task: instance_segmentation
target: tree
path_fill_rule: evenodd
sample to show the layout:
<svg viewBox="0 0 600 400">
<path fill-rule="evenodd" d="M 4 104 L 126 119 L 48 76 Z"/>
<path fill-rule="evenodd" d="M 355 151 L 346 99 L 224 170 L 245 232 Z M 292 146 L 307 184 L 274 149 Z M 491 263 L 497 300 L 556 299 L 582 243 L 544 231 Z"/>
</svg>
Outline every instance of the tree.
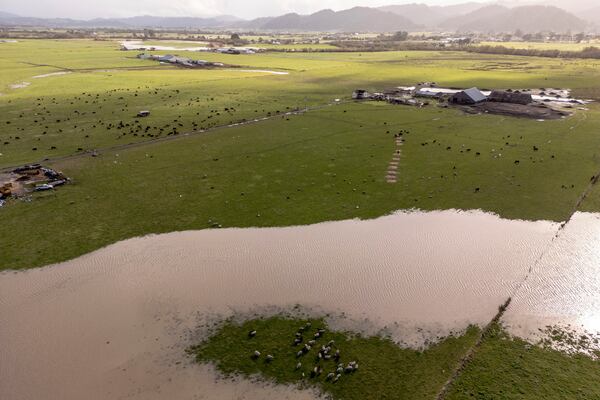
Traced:
<svg viewBox="0 0 600 400">
<path fill-rule="evenodd" d="M 236 41 L 241 39 L 239 34 L 235 33 L 231 35 L 230 39 Z"/>
<path fill-rule="evenodd" d="M 397 41 L 405 41 L 407 40 L 409 35 L 408 32 L 404 31 L 399 31 L 393 34 L 395 35 L 392 36 L 392 40 Z"/>
</svg>

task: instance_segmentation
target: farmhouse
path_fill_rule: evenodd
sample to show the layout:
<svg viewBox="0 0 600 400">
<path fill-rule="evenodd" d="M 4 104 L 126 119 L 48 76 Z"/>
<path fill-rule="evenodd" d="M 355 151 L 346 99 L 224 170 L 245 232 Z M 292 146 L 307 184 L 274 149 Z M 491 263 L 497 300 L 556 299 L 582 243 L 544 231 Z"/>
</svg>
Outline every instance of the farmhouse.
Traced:
<svg viewBox="0 0 600 400">
<path fill-rule="evenodd" d="M 519 92 L 497 91 L 492 91 L 488 99 L 489 101 L 496 102 L 518 104 L 525 105 L 533 103 L 533 98 L 531 94 L 528 94 Z"/>
<path fill-rule="evenodd" d="M 449 102 L 453 104 L 467 105 L 471 105 L 480 103 L 486 101 L 487 97 L 477 88 L 472 88 L 462 91 L 458 92 L 450 97 Z"/>
</svg>

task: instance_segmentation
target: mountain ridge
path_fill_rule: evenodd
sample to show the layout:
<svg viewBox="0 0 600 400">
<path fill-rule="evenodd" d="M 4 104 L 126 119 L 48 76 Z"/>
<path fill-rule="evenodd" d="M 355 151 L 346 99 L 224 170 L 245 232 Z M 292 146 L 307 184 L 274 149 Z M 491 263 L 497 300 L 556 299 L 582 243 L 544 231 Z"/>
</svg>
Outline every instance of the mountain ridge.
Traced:
<svg viewBox="0 0 600 400">
<path fill-rule="evenodd" d="M 0 26 L 30 26 L 54 28 L 115 28 L 132 29 L 153 28 L 176 29 L 237 29 L 275 31 L 365 32 L 416 31 L 426 29 L 466 32 L 512 32 L 519 30 L 526 32 L 554 31 L 559 32 L 574 31 L 579 32 L 600 24 L 600 6 L 576 15 L 558 7 L 543 5 L 533 5 L 510 7 L 496 3 L 480 3 L 468 2 L 460 4 L 447 6 L 430 6 L 420 3 L 382 6 L 377 8 L 365 7 L 358 7 L 337 11 L 325 9 L 306 15 L 290 13 L 274 17 L 264 17 L 251 20 L 244 20 L 228 15 L 212 17 L 165 17 L 145 15 L 123 18 L 98 18 L 90 20 L 78 20 L 66 18 L 45 18 L 23 17 L 0 11 Z"/>
</svg>

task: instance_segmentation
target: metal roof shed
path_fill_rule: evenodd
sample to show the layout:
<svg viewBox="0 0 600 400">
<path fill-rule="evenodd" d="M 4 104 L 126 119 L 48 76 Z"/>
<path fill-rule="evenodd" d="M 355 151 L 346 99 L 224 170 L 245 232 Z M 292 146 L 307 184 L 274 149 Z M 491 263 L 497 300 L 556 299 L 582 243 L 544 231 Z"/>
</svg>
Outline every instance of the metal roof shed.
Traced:
<svg viewBox="0 0 600 400">
<path fill-rule="evenodd" d="M 456 104 L 475 104 L 483 102 L 487 100 L 487 98 L 479 89 L 474 87 L 457 93 L 450 98 L 450 102 Z"/>
</svg>

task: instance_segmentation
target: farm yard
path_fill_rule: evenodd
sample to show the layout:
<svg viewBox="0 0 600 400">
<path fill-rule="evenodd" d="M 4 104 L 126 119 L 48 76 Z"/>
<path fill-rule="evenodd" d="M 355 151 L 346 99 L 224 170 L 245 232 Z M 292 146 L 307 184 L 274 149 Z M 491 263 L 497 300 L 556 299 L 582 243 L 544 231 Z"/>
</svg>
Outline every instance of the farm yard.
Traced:
<svg viewBox="0 0 600 400">
<path fill-rule="evenodd" d="M 165 390 L 176 389 L 164 370 L 178 374 L 188 352 L 191 372 L 195 362 L 213 365 L 221 378 L 262 376 L 267 382 L 320 391 L 337 399 L 370 398 L 451 399 L 538 399 L 597 398 L 598 343 L 576 336 L 587 354 L 567 354 L 544 342 L 513 335 L 529 315 L 526 281 L 555 260 L 544 257 L 553 246 L 576 235 L 566 223 L 600 211 L 598 183 L 600 172 L 600 61 L 480 54 L 455 51 L 325 52 L 262 51 L 243 54 L 186 51 L 177 40 L 148 42 L 182 49 L 148 50 L 156 59 L 138 58 L 139 50 L 121 51 L 118 40 L 22 40 L 0 43 L 0 187 L 30 173 L 29 189 L 0 198 L 0 217 L 3 227 L 0 242 L 0 289 L 13 299 L 0 307 L 22 330 L 30 324 L 11 308 L 21 296 L 50 315 L 82 300 L 93 312 L 61 313 L 55 322 L 39 317 L 51 337 L 62 337 L 61 325 L 82 327 L 69 333 L 76 355 L 108 353 L 116 359 L 130 350 L 122 365 L 110 365 L 110 382 L 123 382 L 148 370 L 136 363 L 157 349 L 171 352 L 149 369 Z M 394 336 L 403 331 L 383 317 L 367 323 L 385 325 L 374 331 L 330 327 L 335 312 L 349 309 L 320 307 L 330 297 L 395 314 L 407 300 L 391 306 L 390 293 L 401 294 L 423 283 L 433 292 L 412 309 L 417 315 L 445 314 L 444 306 L 478 311 L 477 317 L 451 320 L 447 325 L 416 329 L 429 339 L 421 346 L 408 345 Z M 419 82 L 434 82 L 437 88 L 486 88 L 508 98 L 505 90 L 559 88 L 575 99 L 590 100 L 553 113 L 527 115 L 536 106 L 491 101 L 467 105 L 416 97 L 418 108 L 401 101 L 360 101 L 350 96 L 358 87 L 371 94 L 411 86 Z M 236 282 L 253 287 L 247 298 L 283 299 L 267 314 L 244 308 L 242 322 L 230 316 L 248 299 L 236 297 Z M 168 54 L 187 60 L 201 59 L 215 68 L 186 68 L 162 58 Z M 373 238 L 370 266 L 352 237 Z M 0 328 L 0 338 L 9 338 L 13 356 L 29 342 L 15 340 L 7 328 Z M 298 308 L 304 298 L 317 311 L 300 317 L 280 312 Z M 38 292 L 56 287 L 62 292 L 53 302 L 39 303 Z M 193 301 L 231 296 L 236 302 L 197 306 Z M 135 319 L 135 330 L 128 325 L 121 341 L 110 326 Z M 575 339 L 558 326 L 550 336 L 571 345 Z M 303 354 L 292 343 L 303 336 L 316 342 Z M 344 254 L 324 255 L 321 265 L 310 254 L 330 247 Z M 416 263 L 411 251 L 432 256 L 429 265 Z M 472 254 L 462 254 L 466 242 L 481 244 Z M 460 270 L 463 266 L 467 282 L 449 283 Z M 594 279 L 592 261 L 578 277 Z M 512 296 L 518 301 L 518 319 L 509 313 Z M 15 355 L 14 377 L 27 364 Z M 343 366 L 329 362 L 339 348 Z M 56 373 L 73 372 L 73 364 L 61 366 Z M 315 239 L 303 248 L 298 235 Z M 595 229 L 582 230 L 596 242 Z M 283 273 L 297 277 L 292 283 L 280 277 Z M 495 262 L 507 268 L 496 276 Z M 296 330 L 311 320 L 312 330 Z M 293 292 L 300 285 L 307 285 L 306 293 Z M 352 316 L 365 324 L 365 313 Z M 214 319 L 212 306 L 224 315 Z M 595 313 L 595 301 L 584 311 Z M 277 44 L 256 45 L 281 50 Z M 594 249 L 576 249 L 587 256 Z M 336 284 L 347 275 L 352 282 Z M 328 43 L 313 47 L 327 51 Z M 594 328 L 593 317 L 584 328 Z M 59 346 L 48 351 L 67 351 Z"/>
</svg>

